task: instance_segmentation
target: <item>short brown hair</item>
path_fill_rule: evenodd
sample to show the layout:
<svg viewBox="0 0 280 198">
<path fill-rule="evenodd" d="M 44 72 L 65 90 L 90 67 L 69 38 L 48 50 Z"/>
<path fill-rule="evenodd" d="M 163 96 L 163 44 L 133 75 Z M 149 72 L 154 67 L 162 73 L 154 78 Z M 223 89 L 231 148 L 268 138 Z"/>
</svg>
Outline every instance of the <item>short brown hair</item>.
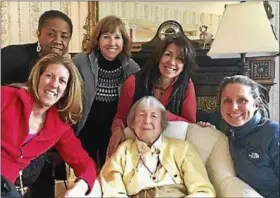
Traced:
<svg viewBox="0 0 280 198">
<path fill-rule="evenodd" d="M 74 124 L 81 119 L 82 115 L 83 106 L 82 101 L 82 92 L 83 88 L 82 79 L 75 65 L 71 59 L 55 54 L 48 54 L 40 59 L 37 63 L 33 68 L 29 76 L 27 83 L 28 90 L 29 90 L 36 101 L 39 101 L 38 87 L 39 85 L 40 77 L 42 74 L 50 64 L 60 64 L 64 65 L 67 70 L 68 70 L 70 75 L 64 95 L 57 103 L 58 110 L 60 116 L 63 121 L 70 124 Z"/>
<path fill-rule="evenodd" d="M 129 37 L 126 29 L 125 24 L 120 18 L 112 15 L 105 17 L 99 21 L 95 27 L 93 27 L 92 32 L 90 37 L 90 41 L 88 44 L 87 49 L 87 53 L 91 53 L 93 51 L 98 48 L 98 44 L 101 34 L 108 33 L 108 32 L 113 33 L 118 29 L 121 32 L 124 43 L 123 44 L 123 48 L 119 56 L 130 57 L 130 54 L 131 56 L 130 49 L 131 45 Z"/>
</svg>

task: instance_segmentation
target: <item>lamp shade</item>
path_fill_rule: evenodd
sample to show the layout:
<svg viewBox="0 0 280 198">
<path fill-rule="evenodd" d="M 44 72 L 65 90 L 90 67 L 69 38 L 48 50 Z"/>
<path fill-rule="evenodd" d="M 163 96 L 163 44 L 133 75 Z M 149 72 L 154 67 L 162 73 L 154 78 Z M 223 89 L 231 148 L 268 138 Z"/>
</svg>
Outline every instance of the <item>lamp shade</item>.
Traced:
<svg viewBox="0 0 280 198">
<path fill-rule="evenodd" d="M 208 51 L 208 56 L 215 58 L 239 58 L 241 53 L 245 53 L 247 57 L 265 56 L 269 56 L 276 55 L 279 51 L 279 44 L 274 34 L 269 20 L 262 2 L 248 2 L 244 3 L 228 4 L 226 6 L 215 37 L 209 52 Z"/>
</svg>

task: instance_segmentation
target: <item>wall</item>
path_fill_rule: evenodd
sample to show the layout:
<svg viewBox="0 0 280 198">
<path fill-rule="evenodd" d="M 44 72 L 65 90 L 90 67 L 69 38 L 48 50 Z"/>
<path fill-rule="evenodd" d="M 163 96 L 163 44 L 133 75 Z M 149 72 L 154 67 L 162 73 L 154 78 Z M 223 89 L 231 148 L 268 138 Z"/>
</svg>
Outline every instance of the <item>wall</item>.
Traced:
<svg viewBox="0 0 280 198">
<path fill-rule="evenodd" d="M 270 99 L 269 106 L 270 114 L 271 118 L 277 121 L 279 121 L 280 117 L 279 116 L 279 81 L 279 57 L 276 57 L 275 60 L 275 82 L 276 84 L 271 88 L 270 95 Z M 272 13 L 274 14 L 274 18 L 271 19 L 271 22 L 273 26 L 279 43 L 279 1 L 269 1 L 271 6 L 272 6 Z"/>
<path fill-rule="evenodd" d="M 186 34 L 192 39 L 198 39 L 200 34 L 199 27 L 205 23 L 208 27 L 208 32 L 215 34 L 223 11 L 225 2 L 174 2 L 170 3 L 166 2 L 110 2 L 101 1 L 99 4 L 99 19 L 109 15 L 113 14 L 118 16 L 124 20 L 129 26 L 134 28 L 135 32 L 135 36 L 134 41 L 147 41 L 151 39 L 155 34 L 155 32 L 161 23 L 167 20 L 175 20 L 179 22 L 182 26 Z"/>
<path fill-rule="evenodd" d="M 37 41 L 36 35 L 36 31 L 38 26 L 38 21 L 40 16 L 44 11 L 52 9 L 61 11 L 68 15 L 71 19 L 74 26 L 72 38 L 70 42 L 69 48 L 69 52 L 81 52 L 81 46 L 84 34 L 86 32 L 83 28 L 88 11 L 87 2 L 60 2 L 56 1 L 48 2 L 12 2 L 2 1 L 1 4 L 1 24 L 2 28 L 1 41 L 1 47 L 5 47 L 6 45 L 15 44 L 28 43 Z"/>
<path fill-rule="evenodd" d="M 158 26 L 165 20 L 177 20 L 183 27 L 192 39 L 197 39 L 199 35 L 199 26 L 205 23 L 208 27 L 208 32 L 215 34 L 224 6 L 224 4 L 229 2 L 171 2 L 173 3 L 163 2 L 159 3 L 155 2 L 99 2 L 99 18 L 112 14 L 114 14 L 122 18 L 130 26 L 135 26 L 139 33 L 134 36 L 138 36 L 138 41 L 147 41 L 147 37 L 152 38 Z M 1 4 L 1 14 L 2 18 L 1 22 L 2 28 L 1 43 L 2 43 L 1 47 L 12 44 L 27 43 L 36 41 L 36 31 L 40 15 L 45 11 L 51 9 L 55 9 L 60 10 L 68 15 L 72 19 L 74 26 L 74 32 L 70 43 L 69 50 L 71 52 L 77 52 L 81 51 L 81 45 L 85 31 L 83 27 L 88 12 L 87 7 L 87 2 L 77 2 L 79 1 L 63 2 L 56 1 L 48 2 L 11 2 L 3 1 Z"/>
</svg>

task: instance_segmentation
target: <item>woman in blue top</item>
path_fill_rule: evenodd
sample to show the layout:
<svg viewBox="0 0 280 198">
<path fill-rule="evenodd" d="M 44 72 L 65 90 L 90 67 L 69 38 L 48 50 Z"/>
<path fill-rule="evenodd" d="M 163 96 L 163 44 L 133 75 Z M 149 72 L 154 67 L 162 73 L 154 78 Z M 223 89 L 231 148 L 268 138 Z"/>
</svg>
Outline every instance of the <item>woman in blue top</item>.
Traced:
<svg viewBox="0 0 280 198">
<path fill-rule="evenodd" d="M 247 183 L 263 196 L 267 198 L 274 198 L 279 197 L 279 123 L 271 120 L 267 118 L 267 107 L 262 97 L 261 92 L 262 87 L 261 85 L 245 76 L 235 75 L 224 79 L 220 85 L 218 96 L 222 118 L 225 120 L 228 125 L 229 145 L 231 156 L 233 160 L 237 176 Z"/>
</svg>

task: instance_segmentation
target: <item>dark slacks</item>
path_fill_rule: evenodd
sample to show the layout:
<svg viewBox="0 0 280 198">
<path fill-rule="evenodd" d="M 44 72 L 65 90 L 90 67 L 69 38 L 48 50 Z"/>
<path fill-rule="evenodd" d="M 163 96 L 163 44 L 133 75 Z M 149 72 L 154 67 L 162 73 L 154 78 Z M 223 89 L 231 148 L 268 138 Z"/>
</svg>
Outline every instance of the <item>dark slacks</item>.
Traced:
<svg viewBox="0 0 280 198">
<path fill-rule="evenodd" d="M 53 169 L 52 164 L 47 164 L 42 170 L 39 177 L 37 179 L 32 185 L 30 188 L 30 193 L 32 198 L 54 198 L 55 196 L 55 180 L 53 176 Z"/>
<path fill-rule="evenodd" d="M 53 167 L 52 162 L 46 165 L 45 166 L 42 170 L 39 177 L 37 179 L 32 185 L 30 188 L 30 195 L 32 195 L 28 197 L 35 198 L 55 198 L 55 179 L 60 180 L 67 180 L 66 171 L 66 167 L 65 162 L 61 161 L 60 162 L 60 163 L 56 165 L 55 170 Z M 50 159 L 51 161 L 55 159 L 56 154 L 57 155 L 56 151 L 49 155 L 51 155 Z"/>
</svg>

